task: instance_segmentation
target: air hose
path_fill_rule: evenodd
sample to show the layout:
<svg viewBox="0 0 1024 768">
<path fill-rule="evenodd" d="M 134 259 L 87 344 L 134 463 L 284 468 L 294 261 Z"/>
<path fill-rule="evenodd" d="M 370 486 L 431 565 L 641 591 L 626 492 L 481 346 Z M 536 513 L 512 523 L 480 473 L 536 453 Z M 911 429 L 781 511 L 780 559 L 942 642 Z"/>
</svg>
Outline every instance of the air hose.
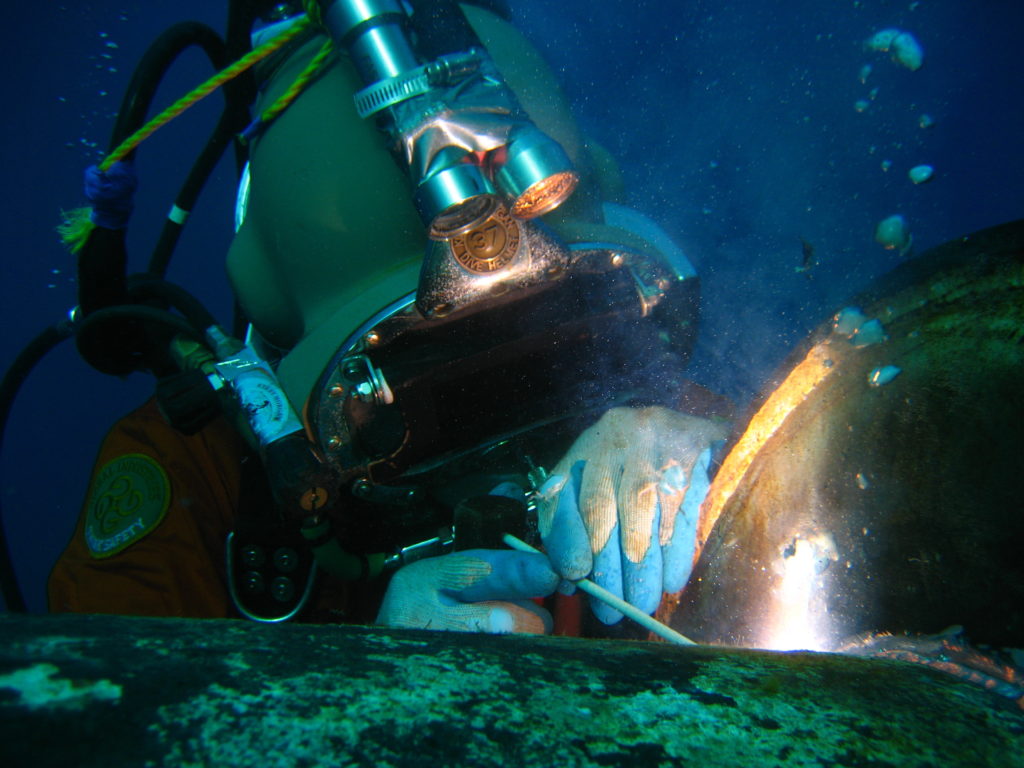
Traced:
<svg viewBox="0 0 1024 768">
<path fill-rule="evenodd" d="M 19 353 L 0 383 L 0 450 L 3 444 L 11 408 L 21 387 L 37 363 L 61 342 L 85 330 L 86 340 L 101 326 L 117 321 L 122 327 L 126 319 L 140 328 L 145 323 L 167 337 L 181 333 L 201 338 L 195 327 L 213 318 L 195 301 L 178 289 L 126 278 L 123 231 L 94 229 L 93 254 L 83 252 L 79 278 L 90 285 L 83 287 L 82 304 L 90 318 L 77 326 L 68 318 L 44 330 Z M 216 32 L 202 24 L 191 22 L 170 27 L 147 51 L 132 77 L 111 137 L 111 146 L 117 147 L 143 123 L 160 82 L 179 54 L 195 44 L 204 50 L 215 68 L 221 69 L 228 59 L 228 51 Z M 256 91 L 250 75 L 225 88 L 227 104 L 219 122 L 176 200 L 178 209 L 190 208 L 234 134 L 247 120 L 247 107 Z M 0 590 L 9 611 L 25 612 L 27 606 L 16 577 L 0 510 Z M 243 5 L 233 1 L 229 18 L 232 34 L 232 56 L 247 47 L 247 34 L 240 32 L 251 15 Z M 182 226 L 167 226 L 150 260 L 162 276 Z M 160 298 L 160 302 L 178 308 L 187 318 L 150 306 L 118 307 L 129 295 L 126 285 L 133 284 L 137 297 Z M 239 145 L 240 163 L 244 160 L 244 149 Z"/>
<path fill-rule="evenodd" d="M 2 454 L 3 441 L 11 409 L 18 392 L 36 364 L 63 341 L 73 335 L 74 329 L 71 320 L 63 320 L 44 330 L 24 348 L 6 372 L 0 385 L 0 454 Z M 3 523 L 2 511 L 0 511 L 0 588 L 9 611 L 26 612 L 26 604 L 17 580 Z"/>
</svg>

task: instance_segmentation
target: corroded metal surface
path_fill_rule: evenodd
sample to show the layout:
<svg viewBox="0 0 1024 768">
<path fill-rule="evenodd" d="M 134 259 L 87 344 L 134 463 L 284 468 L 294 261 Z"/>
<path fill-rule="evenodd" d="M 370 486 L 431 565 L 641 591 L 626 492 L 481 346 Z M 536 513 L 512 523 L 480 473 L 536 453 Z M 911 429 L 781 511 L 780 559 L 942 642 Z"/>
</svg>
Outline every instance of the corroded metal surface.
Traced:
<svg viewBox="0 0 1024 768">
<path fill-rule="evenodd" d="M 267 766 L 552 765 L 878 766 L 1023 765 L 1024 717 L 1007 703 L 980 690 L 908 664 L 824 654 L 782 654 L 745 650 L 520 636 L 492 636 L 365 628 L 94 616 L 8 617 L 0 618 L 0 764 L 12 766 L 211 765 Z"/>
</svg>

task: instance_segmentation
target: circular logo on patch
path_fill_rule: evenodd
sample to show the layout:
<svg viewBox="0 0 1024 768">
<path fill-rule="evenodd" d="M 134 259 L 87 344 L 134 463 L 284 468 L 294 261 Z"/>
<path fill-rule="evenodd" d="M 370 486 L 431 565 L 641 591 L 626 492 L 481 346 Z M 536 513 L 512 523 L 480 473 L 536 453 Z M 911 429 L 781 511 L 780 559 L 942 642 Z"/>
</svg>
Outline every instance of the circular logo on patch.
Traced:
<svg viewBox="0 0 1024 768">
<path fill-rule="evenodd" d="M 513 261 L 518 250 L 520 239 L 519 226 L 506 209 L 502 205 L 481 225 L 465 233 L 451 239 L 450 246 L 453 256 L 462 267 L 476 274 L 488 274 L 503 269 Z"/>
<path fill-rule="evenodd" d="M 164 518 L 170 502 L 170 484 L 164 469 L 151 457 L 141 454 L 125 454 L 106 463 L 95 477 L 88 501 L 84 528 L 86 543 L 92 555 L 97 558 L 105 558 L 120 552 L 155 529 Z"/>
</svg>

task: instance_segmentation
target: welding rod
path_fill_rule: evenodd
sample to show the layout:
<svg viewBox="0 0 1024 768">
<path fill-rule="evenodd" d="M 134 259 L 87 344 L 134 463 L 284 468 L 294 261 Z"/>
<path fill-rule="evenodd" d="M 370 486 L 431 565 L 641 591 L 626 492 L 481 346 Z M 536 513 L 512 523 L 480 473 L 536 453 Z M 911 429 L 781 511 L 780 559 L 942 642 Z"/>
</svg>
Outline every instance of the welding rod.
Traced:
<svg viewBox="0 0 1024 768">
<path fill-rule="evenodd" d="M 578 588 L 627 616 L 645 628 L 653 632 L 667 641 L 683 645 L 697 645 L 693 641 L 611 593 L 588 579 L 584 578 L 572 581 Z M 540 551 L 512 535 L 505 532 L 503 536 L 504 543 L 517 551 L 541 554 Z"/>
</svg>

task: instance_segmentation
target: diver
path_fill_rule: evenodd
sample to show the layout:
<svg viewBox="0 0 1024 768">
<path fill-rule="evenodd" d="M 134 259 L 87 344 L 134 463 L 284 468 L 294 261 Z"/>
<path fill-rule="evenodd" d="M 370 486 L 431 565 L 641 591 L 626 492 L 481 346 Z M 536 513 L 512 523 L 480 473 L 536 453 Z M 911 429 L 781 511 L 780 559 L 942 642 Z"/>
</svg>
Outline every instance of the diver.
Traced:
<svg viewBox="0 0 1024 768">
<path fill-rule="evenodd" d="M 688 581 L 714 446 L 726 438 L 722 420 L 691 406 L 693 387 L 680 377 L 697 333 L 698 283 L 691 263 L 652 220 L 624 205 L 621 183 L 609 154 L 580 134 L 548 66 L 510 22 L 501 2 L 432 0 L 284 4 L 253 36 L 254 47 L 277 40 L 281 47 L 254 67 L 257 119 L 247 126 L 233 242 L 225 261 L 245 331 L 229 333 L 177 293 L 124 277 L 124 235 L 136 181 L 131 158 L 86 172 L 93 228 L 83 251 L 80 351 L 109 357 L 107 371 L 147 370 L 158 376 L 157 396 L 116 423 L 101 446 L 79 524 L 48 582 L 50 610 L 197 617 L 243 616 L 260 621 L 376 621 L 387 626 L 498 632 L 551 632 L 553 609 L 561 631 L 589 633 L 620 624 L 621 613 L 594 602 L 593 617 L 572 618 L 571 582 L 586 576 L 649 614 Z M 505 532 L 536 544 L 544 555 L 504 548 Z M 151 322 L 171 305 L 187 320 Z"/>
</svg>

